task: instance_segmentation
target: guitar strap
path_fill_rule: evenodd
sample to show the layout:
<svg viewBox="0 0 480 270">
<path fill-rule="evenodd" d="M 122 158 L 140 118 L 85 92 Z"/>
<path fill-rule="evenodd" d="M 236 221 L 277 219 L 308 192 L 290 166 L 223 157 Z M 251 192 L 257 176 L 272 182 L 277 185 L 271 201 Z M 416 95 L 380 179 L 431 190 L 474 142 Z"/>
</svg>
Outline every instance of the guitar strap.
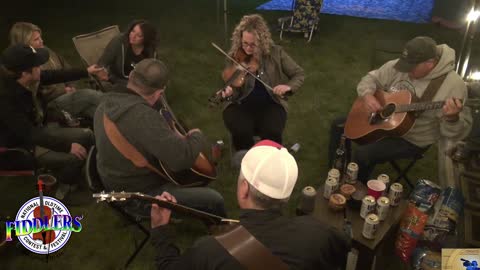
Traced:
<svg viewBox="0 0 480 270">
<path fill-rule="evenodd" d="M 237 225 L 232 229 L 224 233 L 218 235 L 214 237 L 230 254 L 248 270 L 261 270 L 265 269 L 288 270 L 288 265 L 285 263 L 278 257 L 272 254 L 270 250 L 268 249 L 241 225 Z"/>
<path fill-rule="evenodd" d="M 153 172 L 159 175 L 166 180 L 170 181 L 172 180 L 155 167 L 149 163 L 147 159 L 123 136 L 114 122 L 112 121 L 104 114 L 103 116 L 103 120 L 105 132 L 107 136 L 110 141 L 114 146 L 122 155 L 133 163 L 136 167 L 143 168 L 147 168 Z M 175 185 L 176 183 L 172 181 Z"/>
<path fill-rule="evenodd" d="M 441 76 L 431 80 L 422 96 L 419 99 L 417 96 L 417 101 L 415 101 L 419 103 L 424 102 L 431 102 L 436 94 L 443 83 L 448 73 Z M 422 112 L 420 111 L 415 114 L 415 117 L 419 117 Z"/>
</svg>

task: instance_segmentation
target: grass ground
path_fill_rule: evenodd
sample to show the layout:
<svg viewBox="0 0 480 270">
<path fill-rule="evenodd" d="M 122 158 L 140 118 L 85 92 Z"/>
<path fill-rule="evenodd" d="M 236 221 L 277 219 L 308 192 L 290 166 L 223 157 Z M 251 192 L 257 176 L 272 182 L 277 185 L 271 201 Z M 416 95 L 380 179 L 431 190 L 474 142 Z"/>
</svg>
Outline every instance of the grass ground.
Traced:
<svg viewBox="0 0 480 270">
<path fill-rule="evenodd" d="M 219 76 L 224 61 L 223 57 L 209 44 L 213 41 L 226 48 L 222 19 L 222 14 L 218 13 L 215 1 L 200 0 L 152 1 L 143 0 L 131 1 L 65 1 L 54 0 L 47 3 L 37 1 L 14 8 L 8 6 L 0 12 L 4 21 L 0 26 L 1 48 L 6 46 L 7 29 L 15 21 L 30 21 L 42 27 L 45 43 L 76 65 L 80 65 L 80 61 L 71 41 L 71 37 L 96 30 L 117 23 L 122 29 L 134 18 L 146 18 L 157 26 L 160 34 L 159 50 L 161 59 L 166 62 L 172 72 L 172 79 L 167 91 L 170 103 L 178 117 L 191 127 L 199 127 L 213 140 L 222 139 L 227 142 L 228 135 L 221 118 L 221 111 L 207 108 L 208 96 L 222 85 Z M 439 42 L 458 49 L 462 37 L 461 33 L 428 24 L 414 24 L 391 21 L 365 19 L 322 14 L 319 29 L 308 45 L 300 34 L 287 35 L 285 41 L 279 42 L 277 32 L 272 30 L 275 40 L 306 70 L 305 84 L 297 94 L 290 99 L 290 110 L 285 136 L 287 146 L 299 141 L 302 147 L 296 156 L 300 169 L 299 179 L 287 211 L 292 214 L 299 192 L 305 185 L 319 186 L 325 179 L 327 172 L 327 150 L 329 122 L 337 116 L 347 113 L 355 96 L 355 87 L 359 79 L 369 70 L 373 42 L 378 39 L 406 40 L 419 35 L 430 35 Z M 24 254 L 12 244 L 0 252 L 0 269 L 53 269 L 57 268 L 78 269 L 116 269 L 121 267 L 129 254 L 133 251 L 132 231 L 107 205 L 92 203 L 68 207 L 73 215 L 83 215 L 83 230 L 73 235 L 61 254 L 53 258 L 48 265 L 42 260 L 34 256 Z M 35 195 L 33 178 L 2 178 L 0 182 L 0 217 L 15 216 L 18 209 L 25 201 Z M 229 167 L 228 155 L 219 165 L 219 180 L 212 185 L 224 195 L 227 209 L 233 218 L 237 215 L 235 196 L 236 172 Z M 264 2 L 258 0 L 250 1 L 230 0 L 229 4 L 228 23 L 228 34 L 244 14 L 254 13 L 256 6 Z M 411 174 L 412 178 L 425 178 L 435 180 L 437 176 L 435 150 L 433 146 L 425 158 L 417 163 Z M 189 220 L 178 226 L 179 246 L 186 247 L 198 236 L 204 233 L 203 227 L 197 222 Z M 152 269 L 154 252 L 148 244 L 132 265 L 131 269 Z M 286 12 L 261 12 L 274 30 L 276 18 L 289 14 Z M 394 175 L 389 166 L 379 166 L 377 173 L 383 172 Z M 85 190 L 76 195 L 88 197 L 89 193 Z"/>
</svg>

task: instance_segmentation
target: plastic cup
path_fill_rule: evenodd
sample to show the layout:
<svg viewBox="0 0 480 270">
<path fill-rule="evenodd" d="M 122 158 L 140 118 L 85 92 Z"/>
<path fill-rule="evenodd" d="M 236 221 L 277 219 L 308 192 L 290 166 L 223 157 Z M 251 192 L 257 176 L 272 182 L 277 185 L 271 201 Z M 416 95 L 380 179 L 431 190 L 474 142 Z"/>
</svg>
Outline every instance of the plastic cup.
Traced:
<svg viewBox="0 0 480 270">
<path fill-rule="evenodd" d="M 370 195 L 374 197 L 376 201 L 379 197 L 381 197 L 386 188 L 386 184 L 379 180 L 371 180 L 367 182 L 368 191 L 368 195 Z"/>
<path fill-rule="evenodd" d="M 54 176 L 47 174 L 42 174 L 38 176 L 38 178 L 40 181 L 41 179 L 45 186 L 44 195 L 49 196 L 54 196 L 57 186 L 57 180 Z"/>
</svg>

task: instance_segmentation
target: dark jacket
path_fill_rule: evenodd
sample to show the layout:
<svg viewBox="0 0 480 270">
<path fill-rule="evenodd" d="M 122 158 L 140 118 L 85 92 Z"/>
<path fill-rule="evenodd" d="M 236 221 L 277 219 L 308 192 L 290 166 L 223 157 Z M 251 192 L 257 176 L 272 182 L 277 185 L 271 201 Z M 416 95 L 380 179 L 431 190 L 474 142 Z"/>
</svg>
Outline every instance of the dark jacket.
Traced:
<svg viewBox="0 0 480 270">
<path fill-rule="evenodd" d="M 160 159 L 168 168 L 174 171 L 178 171 L 191 168 L 199 154 L 203 140 L 203 134 L 195 132 L 185 138 L 181 138 L 169 128 L 165 119 L 140 96 L 128 89 L 115 89 L 115 92 L 106 94 L 95 112 L 94 125 L 96 144 L 98 149 L 97 160 L 97 168 L 108 190 L 117 190 L 147 192 L 152 188 L 164 184 L 165 180 L 146 168 L 135 167 L 132 162 L 118 152 L 106 135 L 103 123 L 104 113 L 115 123 L 122 134 L 152 165 L 157 166 Z"/>
<path fill-rule="evenodd" d="M 252 210 L 242 210 L 240 217 L 240 223 L 258 240 L 292 269 L 316 270 L 325 269 L 337 269 L 346 265 L 346 256 L 350 249 L 350 244 L 343 234 L 321 223 L 310 216 L 305 216 L 290 218 L 284 216 L 277 210 Z M 157 269 L 166 270 L 181 270 L 185 269 L 194 270 L 236 270 L 244 269 L 242 265 L 227 252 L 212 236 L 207 236 L 200 239 L 189 249 L 181 255 L 179 250 L 173 243 L 174 239 L 169 226 L 159 226 L 152 230 L 151 241 L 156 250 L 156 261 Z"/>
<path fill-rule="evenodd" d="M 283 48 L 277 45 L 273 45 L 269 55 L 264 55 L 261 60 L 260 67 L 258 71 L 259 77 L 260 79 L 273 88 L 280 84 L 285 84 L 291 87 L 291 91 L 296 92 L 301 86 L 303 84 L 305 75 L 303 70 L 283 49 Z M 243 87 L 235 90 L 232 100 L 234 102 L 241 102 L 241 100 L 247 97 L 253 90 L 255 83 L 255 79 L 251 76 L 247 76 Z M 287 111 L 287 102 L 271 92 L 268 88 L 267 91 L 275 102 L 281 105 Z"/>
<path fill-rule="evenodd" d="M 109 74 L 109 79 L 112 83 L 116 83 L 123 80 L 124 81 L 128 80 L 128 75 L 130 75 L 125 72 L 124 68 L 126 52 L 128 44 L 128 37 L 126 37 L 124 33 L 120 33 L 109 42 L 104 51 L 102 55 L 98 61 L 98 65 L 108 68 Z M 155 48 L 144 48 L 144 54 L 146 54 L 146 58 L 157 58 L 157 53 Z"/>
<path fill-rule="evenodd" d="M 39 90 L 41 94 L 42 99 L 47 103 L 66 93 L 65 88 L 67 86 L 72 86 L 72 84 L 63 82 L 58 84 L 46 85 L 40 85 Z M 71 67 L 65 59 L 49 48 L 45 47 L 49 52 L 50 57 L 48 61 L 40 67 L 43 70 L 62 70 L 71 69 Z"/>
<path fill-rule="evenodd" d="M 70 151 L 71 142 L 61 141 L 57 139 L 53 139 L 45 133 L 42 127 L 42 123 L 37 121 L 37 113 L 35 109 L 35 100 L 41 98 L 37 95 L 33 95 L 32 92 L 21 85 L 14 79 L 3 76 L 0 83 L 0 146 L 33 148 L 33 146 L 41 146 L 55 151 L 68 152 Z M 47 70 L 41 71 L 41 76 L 40 85 L 46 85 L 77 80 L 88 76 L 87 70 L 72 69 L 70 70 Z M 41 110 L 45 108 L 37 108 Z"/>
</svg>

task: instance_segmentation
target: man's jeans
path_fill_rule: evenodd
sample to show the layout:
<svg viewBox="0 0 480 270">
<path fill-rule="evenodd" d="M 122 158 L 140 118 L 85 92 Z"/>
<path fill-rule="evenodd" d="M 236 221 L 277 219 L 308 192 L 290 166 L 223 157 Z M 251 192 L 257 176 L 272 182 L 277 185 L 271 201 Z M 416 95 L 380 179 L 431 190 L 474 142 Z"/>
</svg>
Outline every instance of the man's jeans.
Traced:
<svg viewBox="0 0 480 270">
<path fill-rule="evenodd" d="M 49 102 L 48 107 L 49 107 L 55 110 L 64 110 L 68 112 L 75 117 L 81 117 L 91 119 L 93 119 L 95 111 L 100 101 L 103 94 L 102 92 L 89 89 L 81 89 L 74 92 L 64 94 Z"/>
<path fill-rule="evenodd" d="M 376 165 L 392 160 L 410 158 L 423 153 L 428 149 L 428 146 L 423 148 L 415 145 L 407 141 L 400 137 L 388 137 L 376 142 L 363 145 L 357 145 L 353 154 L 353 161 L 359 165 L 358 179 L 365 183 L 369 180 Z M 332 166 L 335 155 L 335 150 L 338 146 L 340 138 L 344 131 L 343 129 L 346 119 L 344 116 L 333 120 L 330 131 L 329 158 L 330 166 Z M 347 158 L 349 158 L 351 149 L 349 139 L 346 146 Z"/>
<path fill-rule="evenodd" d="M 147 192 L 148 195 L 153 196 L 161 195 L 165 191 L 173 195 L 176 199 L 178 203 L 189 207 L 223 217 L 226 217 L 226 212 L 224 206 L 224 200 L 221 194 L 209 187 L 201 187 L 183 188 L 169 183 Z M 150 218 L 151 203 L 142 201 L 130 201 L 125 206 L 126 211 L 138 218 Z"/>
<path fill-rule="evenodd" d="M 52 171 L 54 176 L 56 176 L 59 182 L 69 184 L 77 183 L 81 176 L 81 170 L 85 164 L 85 160 L 81 160 L 69 152 L 60 152 L 37 146 L 35 152 L 36 159 L 38 168 L 44 168 Z M 93 133 L 90 129 L 76 128 L 45 127 L 45 132 L 49 133 L 49 137 L 69 143 L 79 143 L 88 151 L 90 147 L 94 144 L 94 137 Z"/>
</svg>

